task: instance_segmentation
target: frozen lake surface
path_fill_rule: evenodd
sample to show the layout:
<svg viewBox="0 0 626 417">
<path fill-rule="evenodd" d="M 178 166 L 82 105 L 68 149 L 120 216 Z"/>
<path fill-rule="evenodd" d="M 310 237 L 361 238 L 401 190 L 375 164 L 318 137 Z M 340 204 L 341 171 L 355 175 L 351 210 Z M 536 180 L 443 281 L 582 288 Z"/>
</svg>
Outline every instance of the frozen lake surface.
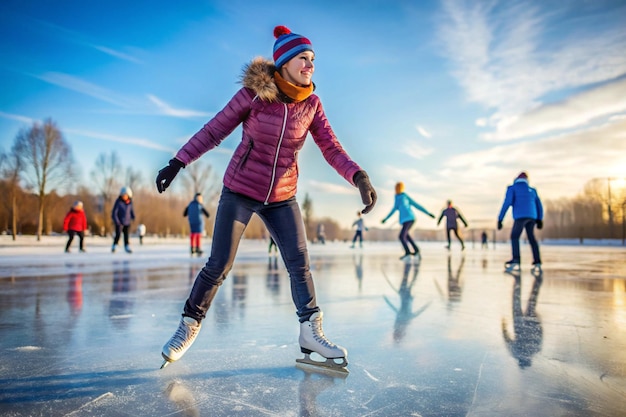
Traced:
<svg viewBox="0 0 626 417">
<path fill-rule="evenodd" d="M 350 249 L 346 242 L 309 246 L 318 301 L 324 312 L 324 330 L 329 339 L 349 349 L 348 377 L 297 369 L 294 359 L 299 358 L 298 324 L 289 290 L 288 276 L 281 260 L 268 259 L 267 242 L 243 241 L 235 267 L 219 292 L 195 343 L 182 359 L 161 370 L 161 348 L 177 327 L 183 305 L 195 276 L 206 260 L 189 257 L 187 240 L 147 241 L 142 247 L 134 242 L 134 254 L 110 253 L 110 240 L 87 239 L 87 253 L 63 253 L 64 237 L 44 238 L 45 243 L 0 242 L 0 416 L 622 416 L 626 415 L 626 249 L 618 247 L 541 246 L 545 272 L 538 278 L 530 274 L 530 248 L 522 245 L 523 268 L 519 277 L 503 274 L 502 264 L 511 257 L 508 244 L 486 249 L 470 246 L 463 253 L 455 244 L 449 253 L 441 242 L 420 244 L 424 259 L 417 265 L 399 261 L 400 243 L 366 243 L 364 249 Z"/>
</svg>

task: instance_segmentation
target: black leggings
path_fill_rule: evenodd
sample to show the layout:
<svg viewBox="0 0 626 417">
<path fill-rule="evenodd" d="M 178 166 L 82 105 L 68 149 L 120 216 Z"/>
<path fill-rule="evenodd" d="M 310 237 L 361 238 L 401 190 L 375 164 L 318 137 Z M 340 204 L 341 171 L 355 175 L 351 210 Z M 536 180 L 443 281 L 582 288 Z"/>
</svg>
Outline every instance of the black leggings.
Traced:
<svg viewBox="0 0 626 417">
<path fill-rule="evenodd" d="M 402 223 L 402 228 L 399 235 L 399 239 L 405 251 L 405 254 L 409 254 L 412 252 L 409 250 L 408 243 L 413 247 L 414 253 L 419 253 L 419 249 L 415 243 L 412 239 L 409 233 L 410 228 L 414 225 L 414 221 L 412 220 Z"/>
<path fill-rule="evenodd" d="M 250 199 L 240 194 L 235 193 L 224 186 L 220 199 L 215 219 L 213 242 L 209 259 L 197 276 L 189 297 L 185 305 L 183 315 L 200 321 L 204 318 L 218 290 L 232 267 L 240 240 L 252 215 L 256 214 L 261 218 L 277 246 L 289 273 L 292 297 L 300 322 L 307 321 L 313 313 L 320 311 L 316 303 L 315 290 L 309 264 L 309 259 L 304 225 L 299 207 L 295 197 L 285 201 L 267 204 Z"/>
<path fill-rule="evenodd" d="M 75 235 L 79 236 L 79 248 L 80 250 L 84 250 L 84 231 L 79 231 L 69 230 L 68 233 L 68 239 L 65 250 L 68 251 L 73 241 Z"/>
</svg>

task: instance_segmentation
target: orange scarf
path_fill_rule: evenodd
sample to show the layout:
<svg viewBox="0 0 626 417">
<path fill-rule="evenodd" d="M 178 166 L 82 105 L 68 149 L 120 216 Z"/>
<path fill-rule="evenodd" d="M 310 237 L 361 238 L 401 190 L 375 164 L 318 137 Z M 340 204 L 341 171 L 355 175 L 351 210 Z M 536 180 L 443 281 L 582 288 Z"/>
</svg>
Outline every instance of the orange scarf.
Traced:
<svg viewBox="0 0 626 417">
<path fill-rule="evenodd" d="M 287 81 L 282 77 L 277 70 L 274 74 L 274 79 L 276 84 L 280 91 L 290 98 L 295 102 L 299 102 L 304 100 L 310 96 L 313 92 L 314 87 L 312 82 L 309 86 L 303 87 L 297 86 Z"/>
</svg>

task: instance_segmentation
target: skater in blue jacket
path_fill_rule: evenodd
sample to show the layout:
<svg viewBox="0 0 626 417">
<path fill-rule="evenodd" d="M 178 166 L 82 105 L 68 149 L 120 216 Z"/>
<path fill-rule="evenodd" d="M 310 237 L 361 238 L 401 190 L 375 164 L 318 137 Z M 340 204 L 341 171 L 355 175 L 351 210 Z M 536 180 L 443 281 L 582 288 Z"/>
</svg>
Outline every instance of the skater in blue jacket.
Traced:
<svg viewBox="0 0 626 417">
<path fill-rule="evenodd" d="M 533 272 L 541 273 L 541 261 L 538 243 L 534 235 L 535 224 L 539 230 L 543 228 L 543 206 L 535 188 L 529 187 L 528 176 L 526 172 L 521 172 L 512 185 L 508 186 L 503 204 L 499 214 L 497 226 L 498 230 L 502 230 L 502 222 L 509 207 L 512 207 L 514 223 L 511 233 L 512 259 L 504 264 L 507 271 L 514 271 L 520 269 L 520 248 L 519 241 L 522 231 L 526 230 L 527 237 L 532 249 L 533 259 Z"/>
<path fill-rule="evenodd" d="M 435 216 L 408 196 L 404 191 L 404 182 L 398 182 L 395 187 L 396 194 L 393 208 L 387 216 L 382 221 L 383 225 L 396 210 L 399 214 L 399 222 L 402 227 L 399 235 L 399 239 L 406 253 L 399 258 L 404 259 L 409 256 L 414 255 L 419 255 L 419 249 L 408 232 L 415 222 L 415 216 L 411 207 L 414 207 L 432 218 L 435 218 Z M 408 244 L 412 246 L 414 252 L 410 252 Z"/>
</svg>

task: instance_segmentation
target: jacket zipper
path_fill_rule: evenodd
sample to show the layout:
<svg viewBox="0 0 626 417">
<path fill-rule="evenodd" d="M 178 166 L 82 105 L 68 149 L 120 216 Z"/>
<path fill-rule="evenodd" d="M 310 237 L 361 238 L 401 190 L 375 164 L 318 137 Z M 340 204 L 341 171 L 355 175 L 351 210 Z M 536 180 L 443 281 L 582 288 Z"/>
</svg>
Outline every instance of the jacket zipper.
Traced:
<svg viewBox="0 0 626 417">
<path fill-rule="evenodd" d="M 276 173 L 277 164 L 279 153 L 282 143 L 285 131 L 288 111 L 287 104 L 283 103 L 285 111 L 279 141 L 277 146 L 276 151 L 272 172 L 271 180 L 268 192 L 264 201 L 264 205 L 269 205 L 269 200 L 274 184 Z"/>
</svg>

